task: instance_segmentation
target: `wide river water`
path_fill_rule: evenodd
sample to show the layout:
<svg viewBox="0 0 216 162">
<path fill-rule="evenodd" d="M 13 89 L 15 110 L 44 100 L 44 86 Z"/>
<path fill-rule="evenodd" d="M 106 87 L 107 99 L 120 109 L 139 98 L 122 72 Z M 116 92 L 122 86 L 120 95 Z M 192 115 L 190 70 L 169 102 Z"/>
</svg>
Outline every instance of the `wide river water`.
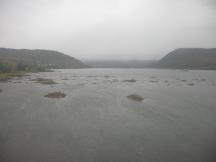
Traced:
<svg viewBox="0 0 216 162">
<path fill-rule="evenodd" d="M 181 70 L 132 69 L 77 69 L 75 70 L 55 70 L 54 72 L 32 73 L 21 78 L 17 78 L 5 83 L 0 83 L 0 123 L 0 162 L 216 162 L 216 71 L 203 71 L 195 70 L 191 71 Z M 52 79 L 58 84 L 48 85 L 44 85 L 31 80 L 38 78 L 47 78 Z M 43 97 L 49 93 L 61 91 L 66 94 L 65 98 L 54 99 Z M 137 94 L 145 99 L 141 102 L 135 101 L 127 98 L 127 96 L 132 94 Z M 134 82 L 130 81 L 134 78 Z"/>
</svg>

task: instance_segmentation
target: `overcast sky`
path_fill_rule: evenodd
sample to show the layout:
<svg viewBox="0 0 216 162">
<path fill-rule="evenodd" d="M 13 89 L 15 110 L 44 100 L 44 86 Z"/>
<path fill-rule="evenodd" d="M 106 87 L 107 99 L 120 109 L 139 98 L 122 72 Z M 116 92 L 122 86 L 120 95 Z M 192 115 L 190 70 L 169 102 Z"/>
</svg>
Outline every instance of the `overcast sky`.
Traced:
<svg viewBox="0 0 216 162">
<path fill-rule="evenodd" d="M 157 59 L 176 48 L 185 47 L 194 47 L 211 48 L 216 47 L 216 0 L 0 0 L 0 47 L 16 48 L 45 49 L 57 50 L 81 59 Z"/>
</svg>

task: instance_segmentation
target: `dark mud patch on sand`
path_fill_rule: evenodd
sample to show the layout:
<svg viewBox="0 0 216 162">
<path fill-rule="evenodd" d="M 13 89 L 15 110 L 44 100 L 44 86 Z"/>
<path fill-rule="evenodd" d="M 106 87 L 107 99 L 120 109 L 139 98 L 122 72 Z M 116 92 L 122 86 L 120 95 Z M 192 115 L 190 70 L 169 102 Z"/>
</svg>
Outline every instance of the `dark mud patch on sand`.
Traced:
<svg viewBox="0 0 216 162">
<path fill-rule="evenodd" d="M 150 80 L 151 83 L 158 83 L 160 81 L 158 80 Z"/>
<path fill-rule="evenodd" d="M 0 93 L 3 92 L 2 88 L 1 90 L 0 88 Z"/>
<path fill-rule="evenodd" d="M 53 92 L 51 93 L 50 93 L 44 96 L 44 97 L 49 98 L 63 98 L 67 95 L 65 93 L 59 92 Z"/>
<path fill-rule="evenodd" d="M 189 86 L 194 86 L 196 84 L 192 83 L 188 83 Z"/>
<path fill-rule="evenodd" d="M 136 80 L 134 79 L 130 79 L 126 80 L 123 80 L 123 82 L 136 82 Z"/>
<path fill-rule="evenodd" d="M 111 82 L 119 82 L 119 80 L 117 79 L 112 79 Z"/>
<path fill-rule="evenodd" d="M 128 95 L 127 98 L 134 101 L 141 102 L 145 99 L 141 96 L 136 94 L 130 94 L 132 95 Z"/>
<path fill-rule="evenodd" d="M 204 78 L 200 78 L 202 79 L 195 79 L 199 82 L 205 82 L 207 80 Z"/>
<path fill-rule="evenodd" d="M 182 79 L 181 82 L 187 82 L 187 80 L 186 79 Z"/>
<path fill-rule="evenodd" d="M 68 78 L 64 78 L 61 80 L 70 80 Z"/>
<path fill-rule="evenodd" d="M 20 81 L 16 81 L 13 83 L 23 83 Z"/>
</svg>

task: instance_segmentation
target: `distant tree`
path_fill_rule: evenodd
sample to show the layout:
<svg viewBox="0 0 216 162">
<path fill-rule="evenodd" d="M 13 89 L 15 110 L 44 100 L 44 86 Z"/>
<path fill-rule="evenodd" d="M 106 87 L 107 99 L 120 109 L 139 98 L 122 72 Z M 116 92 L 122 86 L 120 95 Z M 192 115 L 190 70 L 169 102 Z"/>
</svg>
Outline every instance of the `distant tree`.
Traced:
<svg viewBox="0 0 216 162">
<path fill-rule="evenodd" d="M 10 64 L 6 62 L 0 62 L 0 72 L 11 72 L 12 70 L 12 66 L 10 66 Z"/>
<path fill-rule="evenodd" d="M 28 65 L 21 62 L 20 61 L 17 65 L 17 71 L 26 71 L 28 69 Z"/>
<path fill-rule="evenodd" d="M 26 63 L 22 62 L 20 62 L 12 60 L 0 60 L 0 73 L 5 73 L 18 72 L 20 71 L 33 72 L 46 71 L 47 67 L 43 65 Z"/>
</svg>

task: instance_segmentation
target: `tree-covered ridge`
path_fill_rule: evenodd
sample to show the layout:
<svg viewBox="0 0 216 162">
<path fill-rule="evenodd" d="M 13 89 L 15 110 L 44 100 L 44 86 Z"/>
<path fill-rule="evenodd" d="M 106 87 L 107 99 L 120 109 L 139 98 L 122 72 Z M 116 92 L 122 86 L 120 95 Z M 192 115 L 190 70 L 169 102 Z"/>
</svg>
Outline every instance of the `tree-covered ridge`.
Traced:
<svg viewBox="0 0 216 162">
<path fill-rule="evenodd" d="M 89 66 L 87 66 L 77 59 L 74 58 L 70 56 L 57 51 L 47 50 L 38 50 L 20 49 L 0 48 L 0 60 L 6 60 L 24 63 L 29 65 L 46 66 L 44 67 L 55 68 L 69 69 L 78 68 L 86 68 Z"/>
<path fill-rule="evenodd" d="M 216 69 L 216 49 L 214 48 L 210 49 L 194 48 L 180 48 L 182 49 L 177 49 L 171 52 L 164 57 L 160 60 L 158 61 L 157 66 L 160 68 L 164 68 L 189 69 Z"/>
</svg>

